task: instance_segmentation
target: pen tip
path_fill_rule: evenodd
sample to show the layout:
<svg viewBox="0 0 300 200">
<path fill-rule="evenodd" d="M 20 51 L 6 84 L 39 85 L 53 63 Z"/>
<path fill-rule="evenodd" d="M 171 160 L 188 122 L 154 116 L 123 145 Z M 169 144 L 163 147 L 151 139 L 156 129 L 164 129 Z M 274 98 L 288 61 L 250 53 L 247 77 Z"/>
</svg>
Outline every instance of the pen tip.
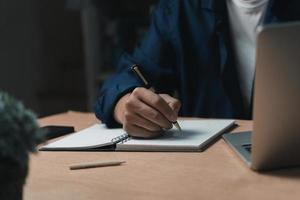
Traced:
<svg viewBox="0 0 300 200">
<path fill-rule="evenodd" d="M 176 123 L 175 121 L 174 125 L 179 131 L 183 131 L 182 130 L 180 126 L 177 121 Z"/>
</svg>

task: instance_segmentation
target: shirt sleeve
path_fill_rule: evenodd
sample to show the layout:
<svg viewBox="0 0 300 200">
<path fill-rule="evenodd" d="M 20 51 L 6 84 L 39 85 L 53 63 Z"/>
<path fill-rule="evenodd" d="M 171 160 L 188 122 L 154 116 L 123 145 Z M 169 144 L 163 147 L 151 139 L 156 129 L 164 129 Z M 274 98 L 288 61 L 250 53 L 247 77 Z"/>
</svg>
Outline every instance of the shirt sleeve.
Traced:
<svg viewBox="0 0 300 200">
<path fill-rule="evenodd" d="M 157 5 L 152 14 L 152 18 L 150 26 L 148 30 L 138 46 L 135 49 L 132 55 L 124 54 L 121 58 L 119 62 L 117 73 L 107 80 L 106 80 L 98 94 L 95 106 L 95 115 L 109 128 L 119 127 L 120 125 L 115 120 L 113 114 L 116 103 L 122 96 L 131 91 L 142 84 L 136 76 L 131 70 L 131 67 L 134 63 L 139 65 L 146 78 L 153 85 L 157 92 L 171 94 L 174 89 L 174 82 L 176 74 L 176 65 L 174 52 L 171 46 L 170 39 L 171 28 L 170 9 L 169 0 L 163 0 Z"/>
</svg>

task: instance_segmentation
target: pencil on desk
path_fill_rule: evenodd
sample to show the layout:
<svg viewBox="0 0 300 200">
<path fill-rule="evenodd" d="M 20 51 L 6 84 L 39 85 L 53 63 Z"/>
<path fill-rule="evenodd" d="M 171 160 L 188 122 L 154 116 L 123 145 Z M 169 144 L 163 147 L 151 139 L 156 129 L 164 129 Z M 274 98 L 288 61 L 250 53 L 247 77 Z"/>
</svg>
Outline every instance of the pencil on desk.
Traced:
<svg viewBox="0 0 300 200">
<path fill-rule="evenodd" d="M 72 165 L 69 167 L 71 171 L 72 170 L 77 170 L 82 169 L 95 168 L 100 167 L 115 166 L 120 165 L 127 162 L 123 161 L 106 161 L 104 162 L 100 162 L 84 163 Z"/>
<path fill-rule="evenodd" d="M 145 87 L 149 89 L 153 92 L 155 92 L 155 90 L 154 89 L 146 79 L 139 69 L 138 65 L 134 64 L 131 68 L 135 73 L 142 81 L 144 83 Z M 176 121 L 174 122 L 172 122 L 175 127 L 180 131 L 182 131 L 182 130 L 178 122 Z"/>
</svg>

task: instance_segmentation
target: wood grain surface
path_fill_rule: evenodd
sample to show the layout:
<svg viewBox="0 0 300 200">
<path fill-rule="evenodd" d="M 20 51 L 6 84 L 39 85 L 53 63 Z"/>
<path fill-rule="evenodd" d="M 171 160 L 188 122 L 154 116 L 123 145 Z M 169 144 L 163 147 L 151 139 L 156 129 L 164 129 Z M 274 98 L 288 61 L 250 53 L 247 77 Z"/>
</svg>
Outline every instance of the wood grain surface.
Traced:
<svg viewBox="0 0 300 200">
<path fill-rule="evenodd" d="M 216 199 L 232 200 L 239 199 L 247 200 L 260 199 L 267 200 L 300 199 L 300 168 L 275 171 L 261 174 L 250 170 L 227 145 L 224 140 L 220 139 L 203 152 L 189 153 L 113 152 L 41 152 L 31 156 L 30 171 L 24 191 L 24 200 L 63 200 L 68 199 L 73 200 L 120 199 L 124 200 L 143 199 L 172 200 L 195 199 L 211 200 Z M 68 112 L 40 119 L 40 125 L 74 125 L 77 131 L 98 122 L 92 113 Z M 82 162 L 108 161 L 106 160 L 125 160 L 125 164 L 118 166 L 70 171 L 69 166 L 75 163 Z M 239 125 L 233 132 L 252 130 L 252 121 L 237 121 Z"/>
</svg>

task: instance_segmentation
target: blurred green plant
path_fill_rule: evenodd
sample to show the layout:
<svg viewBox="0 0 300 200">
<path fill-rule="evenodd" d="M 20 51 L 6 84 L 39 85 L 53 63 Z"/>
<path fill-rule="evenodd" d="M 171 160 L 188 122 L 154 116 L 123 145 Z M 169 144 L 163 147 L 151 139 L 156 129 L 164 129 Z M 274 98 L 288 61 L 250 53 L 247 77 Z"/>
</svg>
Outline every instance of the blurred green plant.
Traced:
<svg viewBox="0 0 300 200">
<path fill-rule="evenodd" d="M 23 187 L 25 183 L 28 172 L 29 164 L 29 153 L 36 152 L 36 146 L 44 140 L 45 133 L 40 129 L 35 116 L 32 112 L 24 107 L 22 103 L 5 93 L 0 91 L 0 189 L 0 200 L 21 200 L 23 197 Z"/>
<path fill-rule="evenodd" d="M 36 152 L 36 146 L 43 141 L 44 136 L 44 132 L 40 129 L 38 124 L 36 118 L 35 114 L 29 110 L 25 108 L 23 104 L 12 97 L 6 93 L 0 91 L 0 162 L 4 160 L 22 168 L 27 168 L 29 157 L 29 152 Z"/>
</svg>

